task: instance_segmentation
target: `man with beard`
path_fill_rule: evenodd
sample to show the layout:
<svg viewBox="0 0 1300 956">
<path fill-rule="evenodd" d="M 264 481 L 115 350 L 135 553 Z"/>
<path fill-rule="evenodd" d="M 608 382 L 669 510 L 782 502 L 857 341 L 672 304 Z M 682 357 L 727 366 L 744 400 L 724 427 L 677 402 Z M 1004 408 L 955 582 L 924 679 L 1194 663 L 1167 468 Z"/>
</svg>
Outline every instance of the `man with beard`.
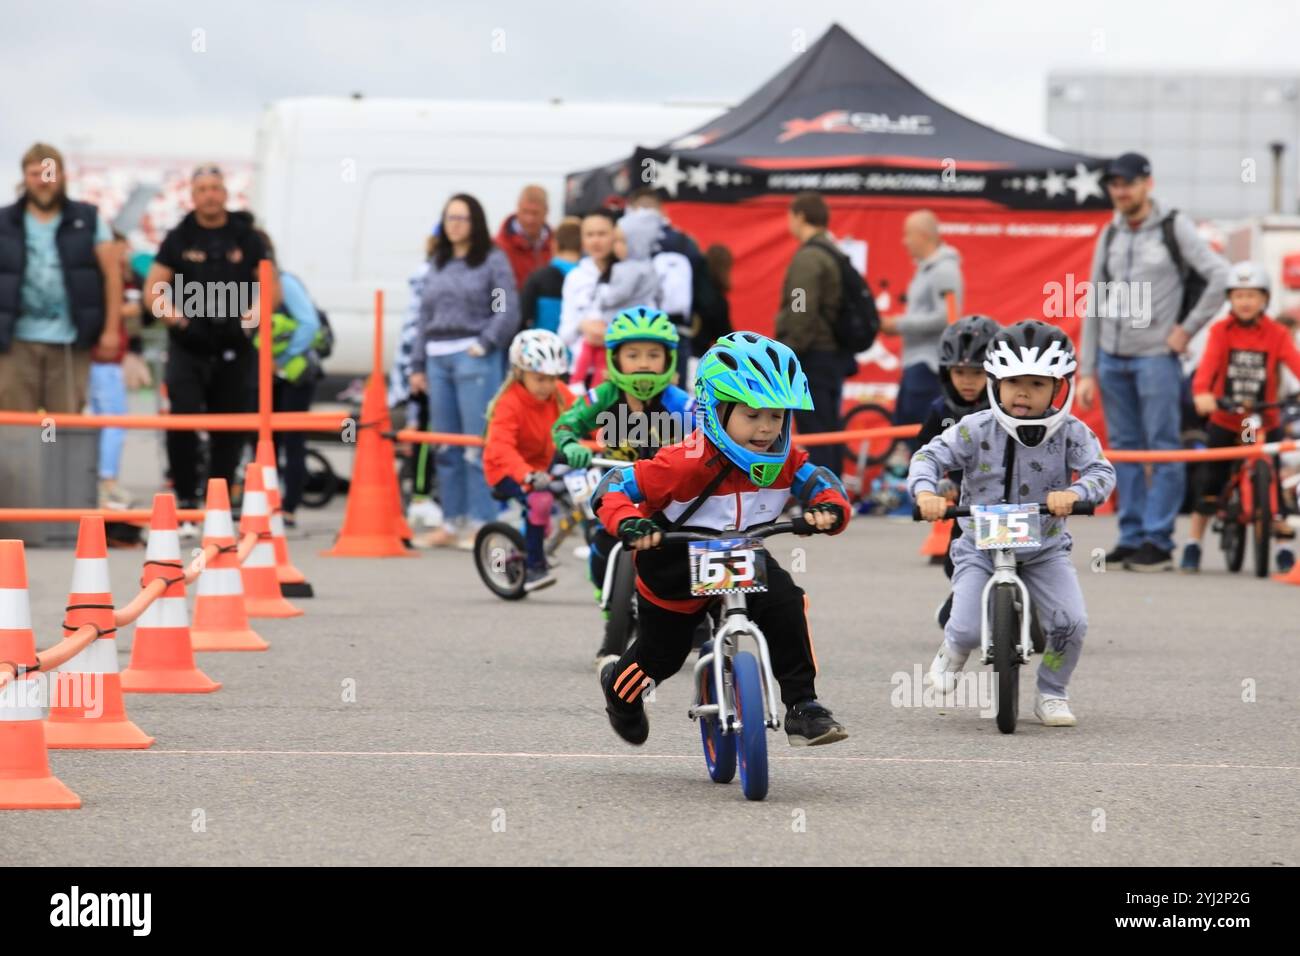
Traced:
<svg viewBox="0 0 1300 956">
<path fill-rule="evenodd" d="M 117 354 L 122 338 L 122 271 L 110 228 L 94 205 L 67 198 L 62 154 L 54 147 L 38 142 L 22 156 L 23 190 L 17 202 L 0 210 L 0 408 L 11 411 L 81 413 L 86 400 L 92 349 L 103 355 Z"/>
</svg>

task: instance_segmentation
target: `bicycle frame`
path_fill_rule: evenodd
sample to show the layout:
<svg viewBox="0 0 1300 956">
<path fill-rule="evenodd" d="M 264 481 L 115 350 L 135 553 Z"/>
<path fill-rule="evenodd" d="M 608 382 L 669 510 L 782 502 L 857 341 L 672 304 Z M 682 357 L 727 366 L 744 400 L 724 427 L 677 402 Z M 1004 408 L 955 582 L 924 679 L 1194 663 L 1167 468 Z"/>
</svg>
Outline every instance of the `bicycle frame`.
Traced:
<svg viewBox="0 0 1300 956">
<path fill-rule="evenodd" d="M 1022 663 L 1029 663 L 1032 652 L 1031 623 L 1032 617 L 1032 606 L 1028 588 L 1016 573 L 1016 561 L 1014 552 L 1009 549 L 999 549 L 993 555 L 994 571 L 982 590 L 981 601 L 981 659 L 984 664 L 993 663 L 993 655 L 990 614 L 990 598 L 995 587 L 1009 584 L 1015 586 L 1021 595 L 1020 634 L 1020 655 Z"/>
<path fill-rule="evenodd" d="M 696 661 L 693 671 L 693 685 L 696 689 L 696 701 L 687 713 L 692 720 L 705 716 L 716 716 L 723 733 L 738 733 L 743 725 L 737 718 L 725 691 L 725 662 L 739 653 L 741 641 L 746 637 L 752 639 L 758 654 L 766 713 L 765 727 L 775 730 L 780 727 L 776 683 L 772 669 L 767 641 L 759 628 L 748 618 L 746 601 L 743 594 L 728 594 L 721 598 L 723 610 L 722 621 L 713 635 L 713 650 Z M 703 704 L 698 698 L 699 678 L 706 667 L 710 669 L 717 704 Z"/>
</svg>

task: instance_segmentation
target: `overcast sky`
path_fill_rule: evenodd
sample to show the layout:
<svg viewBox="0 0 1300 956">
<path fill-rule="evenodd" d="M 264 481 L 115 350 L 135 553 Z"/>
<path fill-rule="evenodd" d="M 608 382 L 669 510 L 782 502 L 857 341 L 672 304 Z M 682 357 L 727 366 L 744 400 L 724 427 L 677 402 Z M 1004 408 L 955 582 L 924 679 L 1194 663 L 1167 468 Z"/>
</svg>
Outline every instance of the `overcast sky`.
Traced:
<svg viewBox="0 0 1300 956">
<path fill-rule="evenodd" d="M 250 158 L 257 115 L 267 102 L 292 95 L 350 95 L 456 98 L 737 102 L 792 59 L 798 30 L 811 42 L 836 20 L 929 94 L 980 121 L 1031 139 L 1045 138 L 1046 77 L 1050 69 L 1300 72 L 1300 4 L 1293 0 L 1024 2 L 755 0 L 505 0 L 371 0 L 365 4 L 326 0 L 219 0 L 203 3 L 130 0 L 99 2 L 0 0 L 0 163 L 13 162 L 36 139 L 51 141 L 69 151 Z"/>
</svg>

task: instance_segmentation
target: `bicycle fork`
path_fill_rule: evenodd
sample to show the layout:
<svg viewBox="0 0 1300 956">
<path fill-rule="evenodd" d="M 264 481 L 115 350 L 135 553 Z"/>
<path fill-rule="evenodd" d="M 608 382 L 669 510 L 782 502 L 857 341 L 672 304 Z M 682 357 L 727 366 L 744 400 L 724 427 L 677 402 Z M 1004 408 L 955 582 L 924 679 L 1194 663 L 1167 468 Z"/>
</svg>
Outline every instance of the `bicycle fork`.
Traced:
<svg viewBox="0 0 1300 956">
<path fill-rule="evenodd" d="M 739 652 L 742 638 L 750 637 L 756 647 L 766 712 L 765 726 L 774 730 L 780 727 L 776 682 L 771 666 L 768 646 L 762 631 L 747 617 L 747 605 L 742 594 L 729 594 L 722 597 L 723 609 L 722 622 L 713 636 L 713 650 L 696 661 L 693 671 L 693 682 L 695 701 L 687 714 L 692 720 L 711 715 L 716 718 L 723 733 L 739 733 L 743 724 L 737 717 L 726 689 L 726 662 Z M 704 704 L 699 693 L 701 675 L 706 668 L 710 670 L 716 704 Z"/>
<path fill-rule="evenodd" d="M 1032 608 L 1027 587 L 1016 574 L 1016 561 L 1014 553 L 1008 549 L 999 549 L 994 554 L 994 572 L 984 587 L 981 596 L 981 660 L 985 665 L 993 662 L 992 632 L 990 618 L 990 601 L 994 588 L 1003 585 L 1014 585 L 1020 594 L 1020 639 L 1019 646 L 1021 663 L 1029 663 L 1032 654 L 1031 621 Z"/>
</svg>

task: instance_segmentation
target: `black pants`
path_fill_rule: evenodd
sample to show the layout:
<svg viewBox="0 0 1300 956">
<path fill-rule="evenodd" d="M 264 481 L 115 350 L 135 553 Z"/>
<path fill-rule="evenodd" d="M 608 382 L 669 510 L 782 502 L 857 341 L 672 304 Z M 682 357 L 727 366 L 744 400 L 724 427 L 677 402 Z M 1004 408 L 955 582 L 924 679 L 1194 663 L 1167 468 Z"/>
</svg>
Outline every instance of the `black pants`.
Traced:
<svg viewBox="0 0 1300 956">
<path fill-rule="evenodd" d="M 195 414 L 246 413 L 256 409 L 256 354 L 251 350 L 237 352 L 232 359 L 193 353 L 172 342 L 169 347 L 165 378 L 171 411 L 177 414 Z M 192 505 L 200 501 L 204 490 L 198 487 L 198 439 L 194 432 L 171 430 L 167 432 L 166 443 L 175 493 L 180 503 Z M 211 431 L 209 435 L 209 454 L 208 477 L 232 481 L 245 447 L 255 437 L 253 432 Z"/>
<path fill-rule="evenodd" d="M 836 352 L 812 351 L 799 356 L 801 366 L 808 379 L 814 407 L 811 411 L 795 411 L 795 419 L 799 432 L 804 435 L 841 430 L 841 402 L 847 362 L 844 354 Z M 808 450 L 810 462 L 816 466 L 825 466 L 838 476 L 842 473 L 844 453 L 843 446 L 838 444 L 812 446 Z"/>
<path fill-rule="evenodd" d="M 815 697 L 816 666 L 805 609 L 805 593 L 768 553 L 766 557 L 769 591 L 748 596 L 749 615 L 767 639 L 773 672 L 780 686 L 782 701 L 788 706 Z M 650 602 L 638 593 L 638 638 L 623 654 L 614 671 L 615 682 L 623 678 L 619 697 L 629 708 L 639 705 L 640 692 L 632 685 L 638 670 L 658 685 L 679 671 L 691 651 L 693 632 L 708 612 L 706 608 L 687 614 L 670 611 Z"/>
<path fill-rule="evenodd" d="M 285 487 L 282 510 L 292 515 L 301 503 L 302 493 L 306 478 L 306 434 L 299 432 L 273 432 L 277 462 L 282 462 L 277 468 Z M 273 382 L 273 410 L 277 412 L 304 412 L 309 410 L 314 395 L 315 381 L 292 383 L 276 378 Z"/>
</svg>

